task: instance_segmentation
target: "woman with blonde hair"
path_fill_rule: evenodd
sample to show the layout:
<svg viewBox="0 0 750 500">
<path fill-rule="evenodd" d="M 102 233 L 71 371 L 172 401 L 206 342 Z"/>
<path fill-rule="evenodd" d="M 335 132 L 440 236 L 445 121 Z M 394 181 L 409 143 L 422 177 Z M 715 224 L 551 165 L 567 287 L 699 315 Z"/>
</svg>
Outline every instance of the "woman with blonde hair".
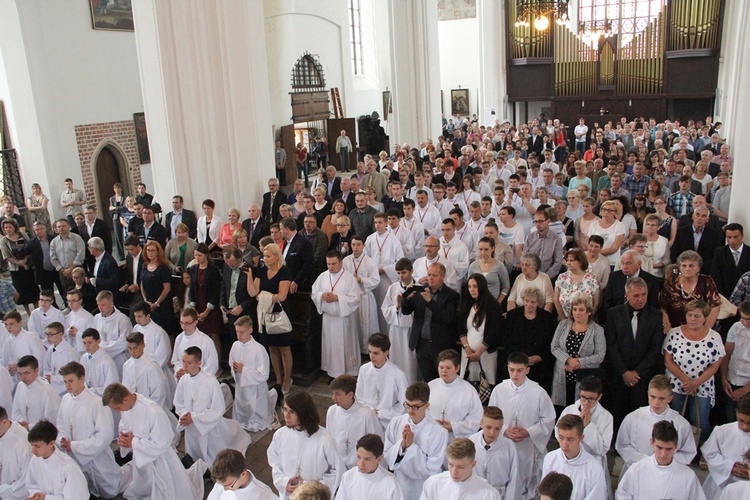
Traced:
<svg viewBox="0 0 750 500">
<path fill-rule="evenodd" d="M 227 216 L 228 222 L 223 225 L 217 243 L 218 247 L 223 249 L 233 244 L 233 235 L 237 230 L 242 228 L 241 221 L 241 215 L 238 209 L 234 208 L 230 208 L 227 212 Z"/>
<path fill-rule="evenodd" d="M 165 247 L 165 254 L 170 264 L 171 269 L 179 274 L 182 272 L 193 259 L 194 250 L 198 246 L 196 241 L 188 237 L 189 229 L 185 223 L 179 223 L 175 228 L 175 233 L 176 237 L 170 240 Z"/>
<path fill-rule="evenodd" d="M 613 269 L 619 259 L 620 251 L 626 236 L 626 230 L 624 225 L 616 217 L 619 203 L 612 200 L 608 200 L 601 205 L 600 211 L 601 219 L 592 222 L 588 230 L 587 236 L 598 235 L 605 241 L 600 253 L 609 259 L 610 267 Z"/>
</svg>

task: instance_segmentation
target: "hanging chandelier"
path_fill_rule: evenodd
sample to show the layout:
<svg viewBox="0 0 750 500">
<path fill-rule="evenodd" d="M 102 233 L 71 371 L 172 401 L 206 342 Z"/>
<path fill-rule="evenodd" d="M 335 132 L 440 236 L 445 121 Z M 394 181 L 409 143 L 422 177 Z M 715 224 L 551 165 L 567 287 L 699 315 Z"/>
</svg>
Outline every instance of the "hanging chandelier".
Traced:
<svg viewBox="0 0 750 500">
<path fill-rule="evenodd" d="M 569 23 L 568 5 L 570 0 L 516 0 L 516 7 L 517 17 L 515 23 L 515 27 L 529 27 L 533 24 L 534 28 L 539 31 L 543 31 L 549 28 L 552 18 L 558 25 L 563 25 Z"/>
<path fill-rule="evenodd" d="M 607 19 L 603 20 L 593 20 L 579 23 L 578 30 L 578 37 L 582 40 L 589 41 L 593 44 L 597 42 L 601 38 L 609 38 L 614 35 L 611 21 Z"/>
</svg>

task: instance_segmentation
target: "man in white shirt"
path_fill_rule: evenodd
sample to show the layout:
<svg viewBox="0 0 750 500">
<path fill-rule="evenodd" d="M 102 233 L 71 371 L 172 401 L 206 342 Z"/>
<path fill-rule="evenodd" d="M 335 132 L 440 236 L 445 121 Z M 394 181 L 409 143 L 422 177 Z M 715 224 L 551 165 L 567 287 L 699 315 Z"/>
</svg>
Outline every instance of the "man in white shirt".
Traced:
<svg viewBox="0 0 750 500">
<path fill-rule="evenodd" d="M 236 450 L 226 449 L 218 453 L 211 468 L 211 479 L 216 483 L 208 496 L 208 500 L 219 500 L 227 498 L 232 498 L 238 500 L 277 500 L 278 498 L 268 486 L 258 480 L 246 467 L 244 455 Z M 231 492 L 231 494 L 224 493 Z"/>
<path fill-rule="evenodd" d="M 425 481 L 420 500 L 441 500 L 445 498 L 469 498 L 477 500 L 501 500 L 500 493 L 487 482 L 488 481 L 475 473 L 476 459 L 476 448 L 473 442 L 466 438 L 457 438 L 451 442 L 446 451 L 449 470 L 432 476 Z"/>
<path fill-rule="evenodd" d="M 388 232 L 393 236 L 397 238 L 400 242 L 402 247 L 403 255 L 411 259 L 414 259 L 414 242 L 411 232 L 403 227 L 400 222 L 400 213 L 398 209 L 393 208 L 387 211 Z"/>
<path fill-rule="evenodd" d="M 72 289 L 67 292 L 67 300 L 70 311 L 65 318 L 64 322 L 66 339 L 75 349 L 81 356 L 85 351 L 82 340 L 81 335 L 85 330 L 92 327 L 93 323 L 94 317 L 90 312 L 83 308 L 83 293 L 78 289 Z"/>
<path fill-rule="evenodd" d="M 122 367 L 129 356 L 127 352 L 127 344 L 125 338 L 133 329 L 130 319 L 121 312 L 115 307 L 112 292 L 107 290 L 103 290 L 97 294 L 97 306 L 100 312 L 94 316 L 93 326 L 99 333 L 102 340 L 101 346 L 113 360 L 117 368 L 120 380 L 122 376 Z"/>
<path fill-rule="evenodd" d="M 425 183 L 425 177 L 423 171 L 417 171 L 414 175 L 414 183 L 416 184 L 406 191 L 406 198 L 413 201 L 417 201 L 417 195 L 420 190 L 424 190 L 428 198 L 428 202 L 431 203 L 434 201 L 433 191 Z"/>
<path fill-rule="evenodd" d="M 454 222 L 455 234 L 465 245 L 469 253 L 469 262 L 473 261 L 475 257 L 475 251 L 478 241 L 483 233 L 483 231 L 479 233 L 465 222 L 464 216 L 468 214 L 468 210 L 465 212 L 457 208 L 450 211 L 450 217 Z M 478 202 L 471 202 L 478 204 Z"/>
<path fill-rule="evenodd" d="M 336 494 L 336 500 L 357 500 L 371 497 L 375 491 L 379 496 L 393 500 L 403 500 L 401 489 L 394 475 L 381 465 L 383 458 L 384 444 L 382 438 L 375 434 L 368 434 L 361 437 L 356 444 L 356 465 L 343 474 L 339 488 Z"/>
<path fill-rule="evenodd" d="M 139 332 L 133 332 L 126 337 L 128 350 L 131 357 L 127 360 L 123 368 L 122 384 L 132 392 L 136 392 L 145 396 L 169 410 L 172 405 L 172 401 L 167 399 L 167 391 L 164 373 L 155 361 L 145 351 L 144 335 Z"/>
<path fill-rule="evenodd" d="M 483 412 L 481 401 L 475 388 L 469 382 L 458 376 L 461 363 L 460 357 L 456 351 L 448 349 L 441 352 L 438 356 L 438 370 L 439 378 L 432 380 L 428 383 L 430 390 L 430 407 L 429 412 L 435 421 L 448 431 L 450 441 L 455 437 L 467 437 L 472 435 L 479 427 Z"/>
<path fill-rule="evenodd" d="M 377 263 L 364 252 L 365 244 L 365 239 L 358 235 L 353 235 L 350 240 L 351 254 L 346 256 L 343 260 L 343 269 L 352 274 L 359 284 L 361 305 L 357 310 L 358 318 L 354 326 L 357 333 L 358 346 L 361 353 L 365 354 L 367 350 L 367 339 L 374 333 L 378 332 L 380 327 L 378 319 L 377 303 L 373 292 L 379 284 L 380 278 Z"/>
<path fill-rule="evenodd" d="M 425 249 L 425 256 L 415 260 L 413 266 L 413 275 L 414 279 L 419 285 L 427 285 L 427 276 L 429 267 L 435 263 L 441 263 L 446 267 L 445 285 L 458 292 L 459 281 L 454 263 L 442 254 L 444 253 L 440 251 L 440 240 L 436 237 L 428 237 L 425 241 L 424 247 Z"/>
<path fill-rule="evenodd" d="M 368 353 L 371 361 L 362 365 L 359 370 L 357 381 L 356 396 L 357 400 L 373 409 L 377 414 L 382 427 L 386 429 L 393 418 L 403 414 L 404 410 L 405 394 L 407 383 L 406 377 L 402 371 L 388 359 L 391 343 L 389 338 L 380 332 L 371 336 L 368 342 Z"/>
<path fill-rule="evenodd" d="M 532 199 L 533 190 L 531 184 L 527 182 L 520 185 L 517 193 L 510 192 L 506 198 L 506 206 L 511 206 L 516 210 L 515 221 L 523 226 L 525 234 L 530 233 L 533 226 L 533 216 L 536 212 L 536 208 L 533 206 Z"/>
<path fill-rule="evenodd" d="M 575 140 L 575 149 L 583 155 L 585 153 L 587 137 L 588 133 L 588 128 L 585 123 L 585 119 L 580 117 L 579 124 L 574 128 Z"/>
<path fill-rule="evenodd" d="M 515 209 L 511 206 L 505 206 L 500 210 L 498 227 L 500 240 L 504 242 L 514 250 L 514 258 L 512 263 L 513 267 L 520 269 L 520 260 L 523 250 L 525 239 L 525 231 L 522 225 L 514 221 L 516 213 Z"/>
<path fill-rule="evenodd" d="M 63 323 L 65 318 L 60 310 L 52 306 L 54 302 L 54 292 L 51 290 L 42 290 L 39 297 L 39 307 L 33 310 L 29 316 L 28 325 L 28 330 L 38 335 L 43 342 L 45 341 L 45 333 L 47 325 L 53 322 Z"/>
<path fill-rule="evenodd" d="M 90 495 L 85 478 L 77 463 L 68 455 L 57 448 L 55 443 L 58 433 L 55 425 L 48 421 L 40 421 L 29 431 L 28 438 L 34 456 L 29 462 L 26 477 L 26 486 L 30 495 L 30 499 L 38 500 L 49 499 L 86 499 Z"/>
<path fill-rule="evenodd" d="M 182 366 L 182 355 L 187 348 L 193 346 L 200 347 L 202 354 L 201 370 L 215 375 L 218 372 L 219 364 L 218 356 L 215 345 L 210 337 L 197 329 L 198 317 L 198 313 L 192 308 L 185 308 L 181 314 L 180 321 L 183 331 L 175 340 L 171 362 L 174 372 L 174 376 L 178 380 L 183 376 L 185 372 Z"/>
<path fill-rule="evenodd" d="M 27 355 L 19 359 L 17 364 L 20 381 L 15 392 L 13 403 L 12 419 L 28 430 L 32 428 L 36 423 L 43 420 L 55 421 L 60 404 L 60 397 L 47 380 L 39 377 L 39 367 L 38 360 L 32 356 Z"/>
<path fill-rule="evenodd" d="M 63 336 L 64 326 L 58 322 L 53 322 L 46 326 L 46 338 L 50 346 L 45 355 L 43 369 L 44 378 L 51 384 L 53 388 L 61 397 L 67 392 L 61 376 L 58 370 L 70 362 L 80 360 L 80 354 L 68 343 L 64 341 Z"/>
<path fill-rule="evenodd" d="M 176 381 L 169 363 L 172 353 L 172 347 L 168 335 L 164 329 L 153 321 L 150 316 L 151 312 L 150 306 L 144 302 L 142 302 L 131 308 L 136 324 L 133 328 L 133 332 L 138 332 L 143 334 L 143 338 L 145 345 L 145 351 L 157 364 L 164 374 L 166 384 L 166 401 L 171 404 L 176 386 Z"/>
</svg>

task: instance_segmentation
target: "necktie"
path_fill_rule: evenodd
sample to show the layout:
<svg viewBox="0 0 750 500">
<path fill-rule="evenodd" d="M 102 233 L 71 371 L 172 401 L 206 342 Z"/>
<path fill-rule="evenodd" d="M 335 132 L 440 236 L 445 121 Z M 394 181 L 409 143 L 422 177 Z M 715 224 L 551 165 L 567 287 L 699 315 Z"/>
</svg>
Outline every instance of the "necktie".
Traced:
<svg viewBox="0 0 750 500">
<path fill-rule="evenodd" d="M 734 250 L 732 251 L 733 255 L 735 264 L 736 265 L 738 266 L 740 257 L 740 253 L 739 250 Z"/>
<path fill-rule="evenodd" d="M 638 325 L 638 315 L 639 311 L 634 311 L 633 314 L 631 321 L 633 335 L 634 340 L 636 337 Z"/>
<path fill-rule="evenodd" d="M 489 445 L 484 445 L 484 449 L 487 450 L 489 450 L 491 446 Z"/>
<path fill-rule="evenodd" d="M 91 360 L 92 359 L 92 355 L 90 354 L 88 354 L 88 359 Z"/>
<path fill-rule="evenodd" d="M 252 236 L 254 232 L 255 222 L 253 221 L 251 221 L 250 232 L 250 236 Z"/>
</svg>

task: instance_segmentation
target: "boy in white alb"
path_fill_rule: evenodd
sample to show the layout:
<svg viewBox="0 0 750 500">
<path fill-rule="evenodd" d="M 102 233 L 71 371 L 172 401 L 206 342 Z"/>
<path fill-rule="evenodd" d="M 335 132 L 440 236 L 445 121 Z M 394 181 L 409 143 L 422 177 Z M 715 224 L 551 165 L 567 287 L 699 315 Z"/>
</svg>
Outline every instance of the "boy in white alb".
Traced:
<svg viewBox="0 0 750 500">
<path fill-rule="evenodd" d="M 128 349 L 130 356 L 123 367 L 123 373 L 122 384 L 132 392 L 141 394 L 166 408 L 171 408 L 171 401 L 167 400 L 165 377 L 160 367 L 145 351 L 145 343 L 143 334 L 139 332 L 133 332 L 126 337 Z"/>
<path fill-rule="evenodd" d="M 403 249 L 399 240 L 388 232 L 387 225 L 387 214 L 377 213 L 373 220 L 375 232 L 367 237 L 365 244 L 365 253 L 376 263 L 380 277 L 380 281 L 378 285 L 373 291 L 377 304 L 381 304 L 390 285 L 398 279 L 395 269 L 395 263 L 404 256 Z M 381 312 L 378 312 L 379 332 L 387 331 L 388 326 Z"/>
<path fill-rule="evenodd" d="M 488 481 L 475 473 L 476 462 L 475 458 L 476 450 L 474 443 L 466 438 L 457 438 L 451 442 L 446 451 L 449 470 L 432 476 L 424 484 L 420 500 L 441 500 L 447 498 L 470 498 L 474 500 L 501 500 L 500 493 L 487 482 Z"/>
<path fill-rule="evenodd" d="M 542 473 L 543 477 L 553 471 L 568 475 L 573 483 L 573 491 L 572 500 L 599 499 L 607 499 L 609 494 L 605 477 L 605 473 L 598 459 L 587 452 L 581 445 L 583 441 L 584 423 L 582 417 L 572 414 L 561 417 L 556 426 L 556 434 L 560 448 L 547 454 L 544 460 Z"/>
<path fill-rule="evenodd" d="M 672 422 L 665 420 L 660 420 L 653 425 L 650 443 L 652 450 L 651 456 L 645 456 L 633 464 L 620 479 L 616 493 L 616 500 L 646 500 L 675 499 L 706 500 L 705 496 L 695 473 L 686 465 L 679 462 L 676 456 L 680 440 L 677 430 Z"/>
<path fill-rule="evenodd" d="M 408 341 L 413 319 L 413 314 L 403 314 L 401 310 L 402 296 L 408 286 L 414 283 L 412 276 L 412 262 L 406 258 L 402 258 L 396 264 L 396 271 L 399 277 L 398 281 L 390 286 L 381 307 L 382 312 L 389 325 L 388 335 L 391 342 L 391 348 L 389 354 L 389 360 L 404 372 L 408 383 L 412 383 L 418 381 L 418 368 L 416 356 L 416 352 L 409 349 Z"/>
<path fill-rule="evenodd" d="M 69 343 L 64 340 L 64 327 L 62 323 L 58 322 L 52 322 L 46 326 L 45 331 L 46 340 L 50 344 L 45 355 L 43 368 L 42 372 L 44 377 L 61 397 L 67 393 L 62 377 L 59 373 L 59 369 L 63 366 L 72 361 L 79 361 L 80 355 Z"/>
<path fill-rule="evenodd" d="M 108 385 L 121 381 L 114 362 L 105 350 L 100 348 L 101 340 L 98 331 L 92 327 L 83 332 L 82 337 L 84 347 L 86 352 L 81 358 L 80 363 L 84 366 L 86 375 L 86 385 L 92 392 L 98 396 L 102 395 Z"/>
<path fill-rule="evenodd" d="M 357 400 L 375 410 L 382 427 L 386 429 L 392 419 L 404 413 L 405 392 L 408 385 L 404 374 L 398 367 L 388 360 L 388 356 L 391 344 L 387 336 L 377 332 L 368 339 L 368 353 L 371 361 L 362 365 L 359 370 L 356 392 Z"/>
<path fill-rule="evenodd" d="M 96 299 L 98 308 L 100 312 L 94 316 L 93 327 L 99 332 L 101 340 L 101 348 L 106 351 L 115 363 L 119 377 L 122 378 L 122 367 L 129 356 L 127 350 L 126 336 L 133 331 L 133 327 L 128 317 L 118 310 L 115 306 L 112 292 L 105 290 L 98 293 Z"/>
<path fill-rule="evenodd" d="M 750 479 L 747 465 L 744 459 L 740 459 L 750 448 L 750 394 L 746 394 L 737 401 L 736 410 L 736 422 L 715 426 L 709 438 L 702 447 L 701 451 L 708 465 L 709 473 L 703 485 L 703 489 L 707 498 L 715 498 L 729 485 L 739 481 L 746 482 Z"/>
<path fill-rule="evenodd" d="M 29 462 L 26 478 L 26 486 L 30 495 L 29 499 L 38 500 L 46 498 L 73 499 L 85 499 L 90 497 L 85 477 L 74 459 L 56 448 L 55 442 L 58 434 L 54 424 L 48 421 L 40 421 L 29 431 L 28 438 L 34 456 Z"/>
<path fill-rule="evenodd" d="M 229 354 L 229 363 L 235 383 L 235 393 L 232 416 L 244 429 L 250 432 L 257 432 L 271 427 L 275 422 L 278 426 L 275 409 L 279 394 L 276 389 L 268 389 L 267 382 L 269 377 L 270 361 L 266 349 L 253 338 L 253 322 L 249 316 L 242 316 L 236 320 L 234 325 L 238 339 L 233 345 Z"/>
<path fill-rule="evenodd" d="M 403 227 L 400 222 L 400 210 L 393 208 L 387 211 L 388 230 L 390 234 L 398 239 L 401 243 L 403 253 L 406 258 L 414 259 L 414 244 L 411 232 Z"/>
<path fill-rule="evenodd" d="M 159 366 L 164 374 L 167 385 L 166 392 L 166 400 L 170 402 L 173 400 L 174 394 L 176 387 L 176 381 L 169 363 L 172 353 L 172 348 L 169 337 L 165 330 L 151 319 L 150 306 L 143 301 L 132 308 L 134 320 L 136 324 L 133 328 L 133 332 L 142 332 L 145 345 L 145 351 Z"/>
<path fill-rule="evenodd" d="M 37 422 L 44 420 L 55 421 L 60 404 L 60 397 L 46 379 L 40 378 L 39 373 L 39 365 L 37 359 L 32 356 L 25 356 L 18 360 L 18 372 L 20 380 L 15 393 L 13 405 L 12 419 L 27 429 L 31 429 Z"/>
<path fill-rule="evenodd" d="M 731 327 L 727 335 L 725 346 L 726 355 L 721 365 L 721 380 L 724 391 L 727 396 L 725 405 L 727 421 L 732 422 L 735 417 L 735 409 L 738 399 L 744 395 L 750 393 L 750 301 L 746 301 L 739 304 L 740 320 Z"/>
<path fill-rule="evenodd" d="M 71 289 L 66 295 L 70 311 L 65 317 L 64 325 L 65 329 L 64 335 L 67 342 L 76 349 L 81 356 L 85 351 L 81 337 L 81 334 L 87 329 L 92 327 L 93 323 L 94 317 L 90 312 L 83 308 L 83 294 L 81 290 L 77 289 Z"/>
<path fill-rule="evenodd" d="M 218 453 L 211 469 L 211 479 L 216 483 L 208 496 L 208 500 L 220 500 L 230 498 L 238 500 L 278 500 L 278 496 L 274 494 L 270 488 L 261 482 L 246 468 L 244 455 L 236 450 L 226 449 Z M 228 494 L 224 492 L 232 492 Z"/>
<path fill-rule="evenodd" d="M 13 392 L 13 381 L 6 367 L 0 362 L 0 406 L 7 409 L 6 411 L 12 412 Z"/>
<path fill-rule="evenodd" d="M 725 487 L 717 497 L 717 500 L 745 500 L 750 497 L 750 481 L 737 481 Z M 750 450 L 749 448 L 743 457 L 746 468 L 750 469 Z"/>
<path fill-rule="evenodd" d="M 430 391 L 429 386 L 421 381 L 408 386 L 405 394 L 406 400 L 404 404 L 408 413 L 392 419 L 385 433 L 385 447 L 384 458 L 388 469 L 394 471 L 405 499 L 418 498 L 425 482 L 429 477 L 441 472 L 448 440 L 448 431 L 435 422 L 428 414 Z"/>
<path fill-rule="evenodd" d="M 28 330 L 38 335 L 43 342 L 46 340 L 45 335 L 46 328 L 50 323 L 55 322 L 63 323 L 65 318 L 62 312 L 58 308 L 51 306 L 54 302 L 54 292 L 51 290 L 42 290 L 39 297 L 39 307 L 33 310 L 30 315 L 27 326 Z"/>
<path fill-rule="evenodd" d="M 17 372 L 17 364 L 19 359 L 24 356 L 29 355 L 34 357 L 38 360 L 43 360 L 45 356 L 45 348 L 38 336 L 33 333 L 23 329 L 21 316 L 18 311 L 13 310 L 6 313 L 3 318 L 5 326 L 9 334 L 3 346 L 2 358 L 2 362 L 8 370 L 13 382 L 14 391 L 19 379 Z"/>
<path fill-rule="evenodd" d="M 677 412 L 669 407 L 673 395 L 670 380 L 666 375 L 656 375 L 649 383 L 648 390 L 649 406 L 640 408 L 627 415 L 620 426 L 615 443 L 615 448 L 624 460 L 623 473 L 634 463 L 654 452 L 650 442 L 654 424 L 665 419 L 675 424 L 679 438 L 675 460 L 685 465 L 689 465 L 696 453 L 696 445 L 689 422 Z"/>
<path fill-rule="evenodd" d="M 183 376 L 185 372 L 182 366 L 182 355 L 187 348 L 194 346 L 200 348 L 203 355 L 202 370 L 214 375 L 218 372 L 219 366 L 218 356 L 214 342 L 209 336 L 197 329 L 198 318 L 198 314 L 196 310 L 192 308 L 186 308 L 181 312 L 180 323 L 184 331 L 178 335 L 175 340 L 171 361 L 173 367 L 175 379 L 179 380 Z"/>
<path fill-rule="evenodd" d="M 460 356 L 456 351 L 448 349 L 438 353 L 438 368 L 439 378 L 429 382 L 430 392 L 430 403 L 429 412 L 433 419 L 449 432 L 449 438 L 470 436 L 478 430 L 483 413 L 481 401 L 475 388 L 468 382 L 459 376 L 458 372 L 460 368 Z"/>
<path fill-rule="evenodd" d="M 376 495 L 381 498 L 385 498 L 393 500 L 403 500 L 401 489 L 394 475 L 385 468 L 380 466 L 383 458 L 384 445 L 381 436 L 374 434 L 368 434 L 361 437 L 356 444 L 356 467 L 352 467 L 342 475 L 341 483 L 335 497 L 336 500 L 359 500 Z"/>
<path fill-rule="evenodd" d="M 440 239 L 440 254 L 453 263 L 454 265 L 458 282 L 457 287 L 459 290 L 466 276 L 470 262 L 470 253 L 468 248 L 464 242 L 456 235 L 455 223 L 452 218 L 447 218 L 442 222 L 441 227 L 442 235 Z"/>
<path fill-rule="evenodd" d="M 32 455 L 30 446 L 28 442 L 26 429 L 11 421 L 5 407 L 0 406 L 0 465 L 0 498 L 10 500 L 26 500 L 29 496 L 25 483 L 25 478 L 28 465 Z"/>
<path fill-rule="evenodd" d="M 380 284 L 380 277 L 377 264 L 374 260 L 364 253 L 365 239 L 355 234 L 350 240 L 351 254 L 346 256 L 343 260 L 343 269 L 353 275 L 359 284 L 361 304 L 357 311 L 359 319 L 354 325 L 357 332 L 358 345 L 361 353 L 367 353 L 367 339 L 374 333 L 378 333 L 379 327 L 377 304 L 373 291 Z"/>
<path fill-rule="evenodd" d="M 508 371 L 510 378 L 497 385 L 490 396 L 489 405 L 496 406 L 502 410 L 504 416 L 503 435 L 515 443 L 519 466 L 519 478 L 518 499 L 529 499 L 534 497 L 541 477 L 542 461 L 547 451 L 547 444 L 552 433 L 556 415 L 552 402 L 546 391 L 535 382 L 527 378 L 529 371 L 529 358 L 525 353 L 515 352 L 508 355 Z"/>
<path fill-rule="evenodd" d="M 519 482 L 518 471 L 518 459 L 515 446 L 512 441 L 502 435 L 503 421 L 503 412 L 497 407 L 489 406 L 485 408 L 480 425 L 482 429 L 468 438 L 476 445 L 476 461 L 475 472 L 486 480 L 500 493 L 501 497 L 510 499 L 517 498 Z"/>
<path fill-rule="evenodd" d="M 332 399 L 335 404 L 327 408 L 326 427 L 336 442 L 346 469 L 351 469 L 357 465 L 357 449 L 354 444 L 363 436 L 367 434 L 375 434 L 382 437 L 383 431 L 375 411 L 357 401 L 355 396 L 356 380 L 348 375 L 341 375 L 333 380 L 329 386 L 332 393 Z"/>
<path fill-rule="evenodd" d="M 424 256 L 424 250 L 425 230 L 423 225 L 415 216 L 415 200 L 408 198 L 404 200 L 403 208 L 404 214 L 400 221 L 400 225 L 405 229 L 409 231 L 411 235 L 413 244 L 412 251 L 412 259 L 415 259 Z"/>
</svg>

